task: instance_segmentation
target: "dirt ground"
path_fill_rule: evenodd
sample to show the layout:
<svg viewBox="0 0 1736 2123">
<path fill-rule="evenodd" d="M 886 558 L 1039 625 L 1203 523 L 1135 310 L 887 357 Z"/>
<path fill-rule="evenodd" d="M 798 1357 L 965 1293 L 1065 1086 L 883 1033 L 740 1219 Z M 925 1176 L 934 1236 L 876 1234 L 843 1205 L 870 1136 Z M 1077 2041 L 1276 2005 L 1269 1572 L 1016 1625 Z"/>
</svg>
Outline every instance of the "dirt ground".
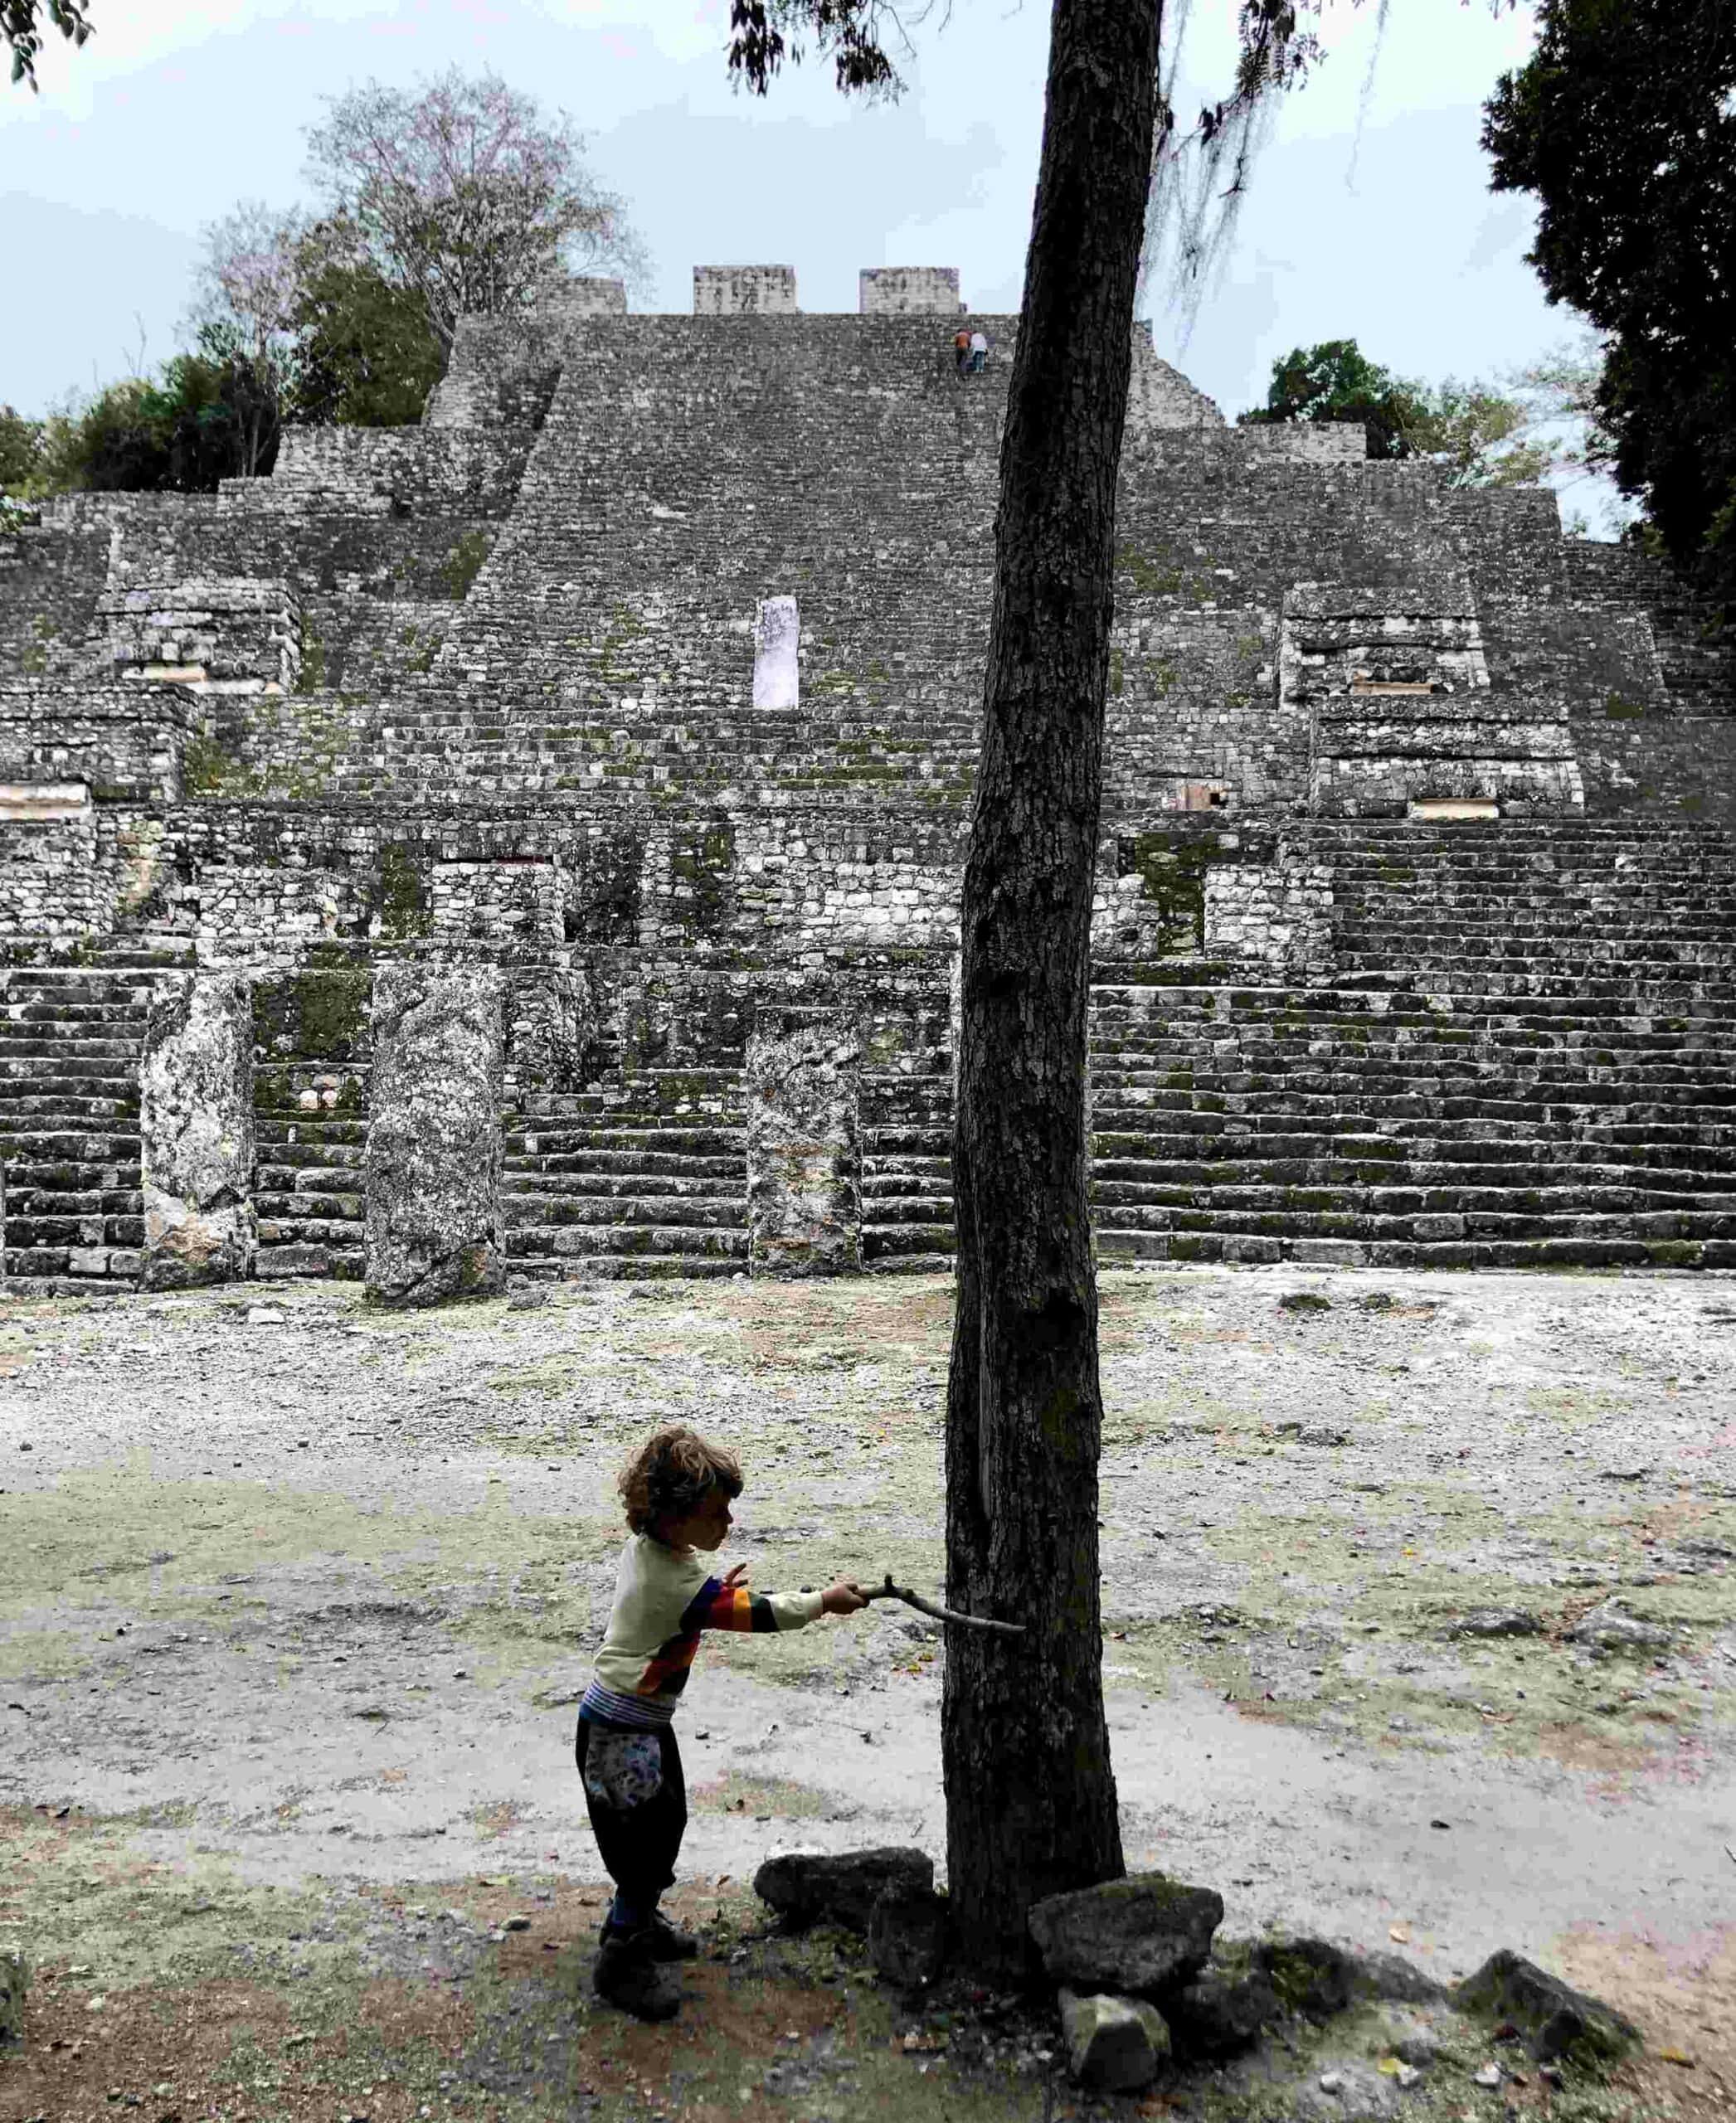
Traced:
<svg viewBox="0 0 1736 2123">
<path fill-rule="evenodd" d="M 604 1895 L 571 1762 L 571 1728 L 620 1539 L 612 1478 L 630 1444 L 657 1419 L 693 1419 L 738 1447 L 749 1477 L 730 1551 L 766 1590 L 852 1572 L 941 1586 L 941 1431 L 951 1286 L 931 1276 L 819 1285 L 605 1285 L 411 1316 L 372 1312 L 353 1286 L 308 1284 L 162 1297 L 0 1302 L 0 1939 L 22 1941 L 34 1965 L 25 2043 L 0 2057 L 0 2119 L 502 2118 L 1042 2118 L 1090 2111 L 1054 2073 L 1053 2029 L 1021 2001 L 977 1999 L 911 2009 L 877 1989 L 847 1941 L 776 1937 L 744 1883 L 773 1849 L 917 1842 L 941 1858 L 936 1630 L 889 1604 L 785 1638 L 708 1639 L 679 1723 L 694 1804 L 679 1908 L 707 1938 L 680 2022 L 640 2028 L 589 1997 L 589 1957 Z M 1603 2092 L 1476 2086 L 1476 2057 L 1447 2057 L 1395 2113 L 1719 2117 L 1736 2099 L 1736 1281 L 1715 1276 L 1199 1270 L 1109 1274 L 1103 1280 L 1105 1670 L 1128 1858 L 1221 1890 L 1230 1935 L 1281 1925 L 1405 1955 L 1445 1980 L 1509 1945 L 1628 2010 L 1651 2046 Z M 1202 2082 L 1097 2108 L 1105 2114 L 1266 2115 L 1252 2095 Z"/>
</svg>

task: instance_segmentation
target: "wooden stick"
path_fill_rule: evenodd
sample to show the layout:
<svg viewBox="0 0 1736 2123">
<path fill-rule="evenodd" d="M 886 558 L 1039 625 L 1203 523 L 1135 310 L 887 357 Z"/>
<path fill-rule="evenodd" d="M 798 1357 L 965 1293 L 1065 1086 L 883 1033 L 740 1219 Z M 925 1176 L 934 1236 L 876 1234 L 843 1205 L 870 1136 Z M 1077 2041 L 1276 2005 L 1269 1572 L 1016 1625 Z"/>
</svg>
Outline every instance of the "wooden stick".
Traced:
<svg viewBox="0 0 1736 2123">
<path fill-rule="evenodd" d="M 888 1572 L 883 1585 L 867 1589 L 863 1596 L 869 1601 L 889 1597 L 897 1599 L 933 1619 L 978 1629 L 1008 1634 L 1024 1634 L 1024 1625 L 960 1614 L 930 1601 L 909 1587 L 896 1586 Z"/>
</svg>

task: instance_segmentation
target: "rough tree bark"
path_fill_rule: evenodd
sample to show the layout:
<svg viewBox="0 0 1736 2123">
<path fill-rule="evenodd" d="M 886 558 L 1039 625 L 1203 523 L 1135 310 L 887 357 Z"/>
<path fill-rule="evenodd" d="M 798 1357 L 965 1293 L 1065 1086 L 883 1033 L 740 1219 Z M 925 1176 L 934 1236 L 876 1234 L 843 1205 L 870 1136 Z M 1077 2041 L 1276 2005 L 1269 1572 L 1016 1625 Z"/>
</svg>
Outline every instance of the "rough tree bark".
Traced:
<svg viewBox="0 0 1736 2123">
<path fill-rule="evenodd" d="M 1151 167 L 1160 0 L 1055 0 L 1036 209 L 1003 445 L 985 726 L 962 903 L 962 1012 L 955 1159 L 958 1276 L 947 1432 L 948 1605 L 1027 1623 L 1019 1639 L 950 1626 L 942 1720 L 951 1899 L 959 1945 L 977 1969 L 1015 1973 L 1025 1964 L 1028 1907 L 1043 1895 L 1117 1876 L 1124 1869 L 1101 1688 L 1097 1487 L 1101 1427 L 1097 1302 L 1088 1213 L 1085 1078 L 1090 943 L 1112 595 L 1116 488 L 1128 389 L 1137 263 Z"/>
</svg>

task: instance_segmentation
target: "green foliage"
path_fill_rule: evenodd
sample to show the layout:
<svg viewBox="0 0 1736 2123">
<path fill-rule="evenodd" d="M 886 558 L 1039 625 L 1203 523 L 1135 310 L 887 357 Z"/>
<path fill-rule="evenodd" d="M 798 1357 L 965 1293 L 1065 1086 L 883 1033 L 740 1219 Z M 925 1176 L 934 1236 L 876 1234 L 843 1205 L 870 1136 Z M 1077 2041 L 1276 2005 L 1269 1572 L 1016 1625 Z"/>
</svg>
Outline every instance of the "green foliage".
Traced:
<svg viewBox="0 0 1736 2123">
<path fill-rule="evenodd" d="M 1274 363 L 1266 407 L 1239 415 L 1238 424 L 1281 424 L 1301 420 L 1363 423 L 1366 429 L 1368 456 L 1378 459 L 1401 459 L 1417 454 L 1413 436 L 1424 415 L 1421 386 L 1393 377 L 1388 371 L 1366 359 L 1354 338 L 1320 342 L 1310 349 L 1297 348 Z"/>
<path fill-rule="evenodd" d="M 22 416 L 9 405 L 0 406 L 0 493 L 21 499 L 30 499 L 37 493 L 44 440 L 42 422 Z"/>
<path fill-rule="evenodd" d="M 304 237 L 296 251 L 296 286 L 290 313 L 298 338 L 288 404 L 290 417 L 306 421 L 371 427 L 410 425 L 420 420 L 427 396 L 444 372 L 444 354 L 418 294 L 388 281 L 362 250 L 350 226 L 340 218 L 318 224 Z"/>
<path fill-rule="evenodd" d="M 1623 491 L 1641 498 L 1670 556 L 1731 607 L 1736 605 L 1736 10 L 1727 3 L 1685 9 L 1672 0 L 1542 0 L 1536 50 L 1524 67 L 1503 76 L 1485 109 L 1483 144 L 1493 159 L 1493 189 L 1531 192 L 1540 206 L 1537 239 L 1529 256 L 1551 301 L 1573 305 L 1607 337 L 1595 408 L 1607 435 L 1607 458 Z"/>
<path fill-rule="evenodd" d="M 488 556 L 490 543 L 485 532 L 474 529 L 464 532 L 447 553 L 440 572 L 450 595 L 456 600 L 467 596 Z"/>
<path fill-rule="evenodd" d="M 225 478 L 269 469 L 275 454 L 279 425 L 272 397 L 248 357 L 213 344 L 202 352 L 175 356 L 154 377 L 124 378 L 36 423 L 0 422 L 0 449 L 7 449 L 5 483 L 10 487 L 13 465 L 23 468 L 20 490 L 27 498 L 70 490 L 210 492 Z"/>
<path fill-rule="evenodd" d="M 1366 357 L 1353 338 L 1320 342 L 1274 362 L 1267 406 L 1238 415 L 1239 425 L 1281 424 L 1299 420 L 1363 423 L 1366 430 L 1368 457 L 1385 461 L 1428 457 L 1450 466 L 1456 487 L 1509 487 L 1538 483 L 1561 454 L 1546 443 L 1523 439 L 1535 420 L 1525 402 L 1480 382 L 1461 383 L 1450 377 L 1436 387 L 1398 377 Z"/>
<path fill-rule="evenodd" d="M 41 50 L 44 27 L 52 27 L 80 47 L 93 32 L 83 0 L 0 0 L 0 38 L 10 51 L 12 83 L 27 82 L 36 91 L 35 62 Z"/>
</svg>

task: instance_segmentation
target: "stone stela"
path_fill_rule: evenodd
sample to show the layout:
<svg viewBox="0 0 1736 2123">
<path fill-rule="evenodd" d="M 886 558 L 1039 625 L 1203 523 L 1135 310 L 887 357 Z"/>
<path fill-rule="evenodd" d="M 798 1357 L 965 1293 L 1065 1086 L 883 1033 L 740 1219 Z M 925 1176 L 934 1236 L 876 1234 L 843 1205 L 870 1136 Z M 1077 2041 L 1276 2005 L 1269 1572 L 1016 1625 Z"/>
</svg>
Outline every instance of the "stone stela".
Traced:
<svg viewBox="0 0 1736 2123">
<path fill-rule="evenodd" d="M 787 265 L 698 267 L 691 316 L 633 315 L 617 282 L 572 279 L 532 315 L 468 319 L 418 426 L 289 430 L 272 475 L 203 494 L 75 494 L 0 541 L 0 1120 L 7 1285 L 45 1292 L 301 1275 L 359 1276 L 390 1304 L 498 1289 L 508 1275 L 808 1275 L 942 1267 L 952 1248 L 950 1150 L 956 924 L 990 608 L 998 445 L 1019 320 L 969 311 L 951 268 L 866 268 L 855 314 L 805 313 Z M 1091 1034 L 1094 1202 L 1103 1260 L 1736 1266 L 1729 1047 L 1736 1022 L 1736 691 L 1691 595 L 1639 551 L 1564 538 L 1548 492 L 1455 490 L 1442 466 L 1369 462 L 1356 426 L 1233 427 L 1138 331 L 1118 521 Z M 986 367 L 961 374 L 952 343 L 962 318 L 990 342 Z"/>
</svg>

